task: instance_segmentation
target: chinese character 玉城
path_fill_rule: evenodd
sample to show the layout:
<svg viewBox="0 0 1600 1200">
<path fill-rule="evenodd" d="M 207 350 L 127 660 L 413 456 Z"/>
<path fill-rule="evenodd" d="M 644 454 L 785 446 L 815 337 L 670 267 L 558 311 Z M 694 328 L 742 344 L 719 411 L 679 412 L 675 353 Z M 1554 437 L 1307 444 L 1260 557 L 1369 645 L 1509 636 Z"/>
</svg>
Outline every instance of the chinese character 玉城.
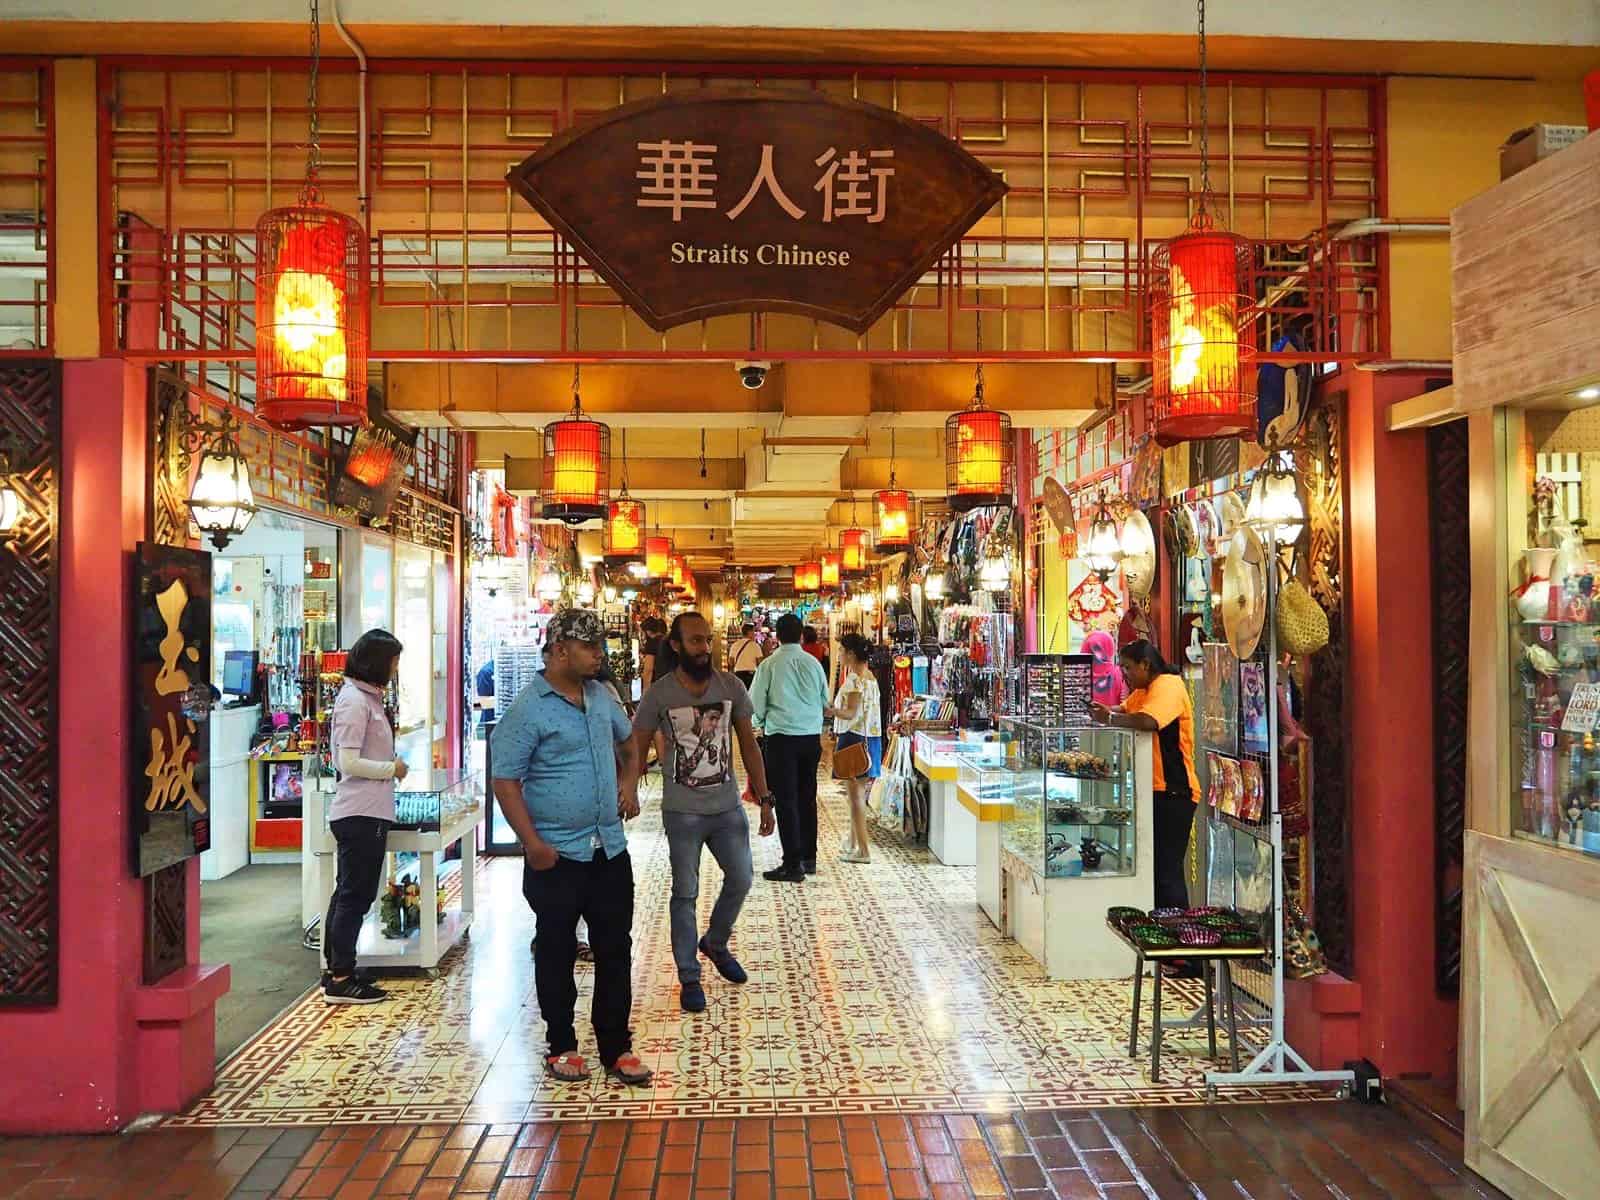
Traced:
<svg viewBox="0 0 1600 1200">
<path fill-rule="evenodd" d="M 782 209 L 794 220 L 800 220 L 806 212 L 791 201 L 782 189 L 777 179 L 773 162 L 773 145 L 764 143 L 758 173 L 744 196 L 726 215 L 731 220 L 737 219 L 753 201 L 763 186 L 769 190 Z"/>
<path fill-rule="evenodd" d="M 824 222 L 831 222 L 837 217 L 864 216 L 868 223 L 879 223 L 885 219 L 887 207 L 887 179 L 895 173 L 893 166 L 873 166 L 868 170 L 869 160 L 893 159 L 893 149 L 871 149 L 865 157 L 858 151 L 851 150 L 840 158 L 835 148 L 831 147 L 815 160 L 816 165 L 827 167 L 822 176 L 813 187 L 824 195 Z M 867 187 L 871 180 L 876 180 L 875 188 Z"/>
<path fill-rule="evenodd" d="M 716 209 L 713 185 L 718 177 L 713 168 L 717 146 L 695 143 L 691 141 L 677 142 L 665 140 L 658 142 L 640 142 L 635 145 L 642 155 L 636 178 L 645 181 L 636 202 L 637 207 L 670 209 L 674 221 L 681 221 L 683 209 Z"/>
<path fill-rule="evenodd" d="M 146 810 L 158 811 L 190 805 L 198 812 L 205 812 L 207 807 L 194 785 L 194 764 L 190 760 L 190 749 L 195 727 L 192 721 L 184 720 L 189 736 L 179 738 L 175 715 L 169 712 L 167 716 L 167 736 L 156 726 L 150 727 L 150 759 L 143 772 L 151 782 L 150 791 L 145 803 Z"/>
</svg>

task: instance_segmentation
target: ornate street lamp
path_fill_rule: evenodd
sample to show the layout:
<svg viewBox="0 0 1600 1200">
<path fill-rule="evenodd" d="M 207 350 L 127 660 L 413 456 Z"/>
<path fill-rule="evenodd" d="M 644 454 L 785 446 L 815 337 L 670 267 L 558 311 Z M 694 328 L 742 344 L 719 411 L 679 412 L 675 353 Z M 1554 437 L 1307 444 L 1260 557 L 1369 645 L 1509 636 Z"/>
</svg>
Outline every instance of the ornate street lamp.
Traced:
<svg viewBox="0 0 1600 1200">
<path fill-rule="evenodd" d="M 1296 545 L 1304 531 L 1306 520 L 1306 509 L 1291 451 L 1283 450 L 1270 453 L 1252 481 L 1244 521 L 1263 535 L 1269 534 L 1280 548 Z"/>
<path fill-rule="evenodd" d="M 258 510 L 253 498 L 248 467 L 235 434 L 237 424 L 231 411 L 225 410 L 218 422 L 208 422 L 191 416 L 185 402 L 180 402 L 178 438 L 179 469 L 186 477 L 194 451 L 201 451 L 187 503 L 195 527 L 220 551 L 235 537 L 243 533 Z"/>
<path fill-rule="evenodd" d="M 1117 569 L 1123 557 L 1120 532 L 1109 514 L 1104 493 L 1102 495 L 1085 544 L 1084 559 L 1089 568 L 1099 575 L 1102 581 L 1107 580 Z"/>
</svg>

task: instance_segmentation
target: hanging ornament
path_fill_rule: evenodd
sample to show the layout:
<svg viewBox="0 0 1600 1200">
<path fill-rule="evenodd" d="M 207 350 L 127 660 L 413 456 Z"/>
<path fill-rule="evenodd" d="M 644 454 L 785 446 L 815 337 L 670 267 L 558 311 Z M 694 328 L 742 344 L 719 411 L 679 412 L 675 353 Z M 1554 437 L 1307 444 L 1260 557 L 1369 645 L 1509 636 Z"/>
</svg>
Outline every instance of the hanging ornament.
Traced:
<svg viewBox="0 0 1600 1200">
<path fill-rule="evenodd" d="M 673 554 L 673 544 L 671 539 L 658 534 L 645 540 L 645 577 L 652 579 L 664 579 L 670 576 Z"/>
<path fill-rule="evenodd" d="M 571 526 L 606 517 L 610 462 L 610 431 L 608 426 L 584 416 L 581 405 L 581 363 L 574 362 L 572 387 L 573 407 L 567 418 L 547 424 L 544 432 L 542 514 Z M 575 296 L 573 327 L 574 351 L 578 349 L 581 296 Z"/>
<path fill-rule="evenodd" d="M 841 582 L 841 557 L 837 552 L 825 551 L 819 555 L 820 577 L 820 587 L 825 588 L 837 589 Z"/>
<path fill-rule="evenodd" d="M 797 591 L 808 592 L 817 592 L 821 586 L 821 565 L 819 561 L 813 560 L 808 560 L 796 566 L 794 574 L 794 585 Z"/>
<path fill-rule="evenodd" d="M 854 576 L 865 572 L 867 568 L 867 557 L 870 546 L 869 534 L 865 529 L 853 527 L 843 531 L 841 538 L 841 569 L 847 575 Z"/>
<path fill-rule="evenodd" d="M 896 488 L 896 432 L 891 426 L 891 462 L 888 488 L 877 491 L 874 495 L 876 514 L 876 542 L 880 551 L 895 552 L 909 548 L 911 541 L 911 498 L 908 491 Z"/>
<path fill-rule="evenodd" d="M 1248 434 L 1255 426 L 1256 356 L 1255 328 L 1250 316 L 1254 254 L 1251 242 L 1220 227 L 1213 216 L 1208 134 L 1209 114 L 1204 0 L 1199 0 L 1201 185 L 1198 207 L 1188 230 L 1177 238 L 1157 244 L 1151 258 L 1150 306 L 1153 384 L 1150 395 L 1155 439 L 1162 444 Z"/>
<path fill-rule="evenodd" d="M 973 398 L 968 408 L 949 417 L 946 423 L 945 450 L 948 505 L 953 512 L 965 512 L 977 507 L 1013 504 L 1015 473 L 1014 455 L 1015 447 L 1010 416 L 985 406 L 984 366 L 981 360 L 975 365 Z M 981 355 L 983 349 L 981 288 L 975 275 L 974 290 L 979 292 L 975 312 L 976 351 Z"/>
<path fill-rule="evenodd" d="M 284 429 L 363 424 L 366 420 L 369 301 L 368 239 L 360 221 L 323 204 L 319 185 L 320 159 L 318 89 L 320 61 L 320 22 L 317 0 L 311 0 L 311 60 L 308 91 L 309 135 L 306 175 L 296 204 L 266 211 L 256 224 L 256 412 L 265 422 Z"/>
<path fill-rule="evenodd" d="M 636 559 L 643 553 L 646 510 L 644 503 L 630 497 L 628 493 L 626 435 L 625 428 L 623 434 L 622 476 L 618 496 L 608 504 L 603 543 L 604 560 L 608 565 L 617 566 Z"/>
</svg>

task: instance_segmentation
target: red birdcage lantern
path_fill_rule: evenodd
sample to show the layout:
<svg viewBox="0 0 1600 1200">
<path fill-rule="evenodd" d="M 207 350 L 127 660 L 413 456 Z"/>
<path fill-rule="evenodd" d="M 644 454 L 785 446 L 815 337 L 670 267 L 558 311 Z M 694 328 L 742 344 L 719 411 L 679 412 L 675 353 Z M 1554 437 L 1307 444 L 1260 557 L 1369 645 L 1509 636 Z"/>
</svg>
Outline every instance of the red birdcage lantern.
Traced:
<svg viewBox="0 0 1600 1200">
<path fill-rule="evenodd" d="M 689 587 L 689 574 L 685 558 L 680 555 L 672 555 L 670 567 L 670 585 L 673 591 L 681 593 L 686 592 Z"/>
<path fill-rule="evenodd" d="M 869 535 L 865 529 L 853 527 L 843 531 L 841 538 L 841 569 L 847 575 L 854 575 L 862 573 L 867 569 L 867 557 L 870 550 Z"/>
<path fill-rule="evenodd" d="M 841 579 L 841 557 L 837 552 L 825 551 L 819 555 L 820 587 L 837 589 L 840 585 Z"/>
<path fill-rule="evenodd" d="M 876 544 L 879 549 L 885 551 L 898 551 L 909 547 L 911 540 L 911 499 L 908 491 L 891 488 L 878 491 L 874 496 L 876 512 Z"/>
<path fill-rule="evenodd" d="M 615 566 L 638 559 L 643 552 L 646 511 L 645 504 L 624 494 L 609 502 L 604 531 L 603 554 L 606 564 Z"/>
<path fill-rule="evenodd" d="M 949 417 L 946 423 L 947 500 L 951 511 L 964 512 L 981 506 L 1010 505 L 1013 501 L 1015 470 L 1015 447 L 1010 416 L 986 406 L 984 400 L 982 367 L 978 365 L 973 399 L 968 408 Z"/>
<path fill-rule="evenodd" d="M 801 563 L 796 566 L 794 574 L 794 585 L 797 591 L 806 592 L 817 592 L 821 586 L 821 563 L 812 559 Z"/>
<path fill-rule="evenodd" d="M 544 430 L 542 516 L 575 525 L 606 517 L 610 461 L 610 431 L 608 426 L 583 415 L 580 403 L 575 394 L 573 411 L 567 418 L 547 424 Z"/>
<path fill-rule="evenodd" d="M 670 538 L 658 535 L 645 539 L 645 557 L 646 577 L 653 579 L 664 579 L 670 576 L 673 554 L 673 544 Z"/>
<path fill-rule="evenodd" d="M 1256 425 L 1256 351 L 1254 325 L 1247 317 L 1253 253 L 1249 240 L 1214 227 L 1204 212 L 1183 236 L 1158 244 L 1153 252 L 1150 296 L 1153 384 L 1150 395 L 1155 440 L 1164 446 L 1190 440 L 1248 435 Z"/>
<path fill-rule="evenodd" d="M 256 413 L 275 427 L 294 430 L 316 426 L 361 425 L 366 421 L 369 300 L 368 241 L 358 220 L 324 205 L 315 186 L 308 183 L 296 205 L 266 211 L 256 225 L 257 268 L 255 306 L 256 336 Z"/>
</svg>

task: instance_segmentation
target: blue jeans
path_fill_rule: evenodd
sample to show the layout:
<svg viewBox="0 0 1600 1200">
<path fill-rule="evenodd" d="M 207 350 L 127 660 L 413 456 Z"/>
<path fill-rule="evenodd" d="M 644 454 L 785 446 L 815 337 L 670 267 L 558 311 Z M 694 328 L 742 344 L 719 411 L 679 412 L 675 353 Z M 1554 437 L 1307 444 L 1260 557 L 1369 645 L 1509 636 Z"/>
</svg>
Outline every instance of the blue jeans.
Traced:
<svg viewBox="0 0 1600 1200">
<path fill-rule="evenodd" d="M 699 890 L 702 847 L 708 847 L 723 873 L 722 887 L 712 912 L 705 940 L 709 950 L 725 951 L 753 879 L 749 823 L 742 804 L 719 814 L 704 815 L 664 810 L 662 819 L 669 846 L 672 880 L 670 915 L 672 947 L 680 982 L 699 982 L 701 975 L 698 947 L 699 938 L 696 909 Z"/>
</svg>

